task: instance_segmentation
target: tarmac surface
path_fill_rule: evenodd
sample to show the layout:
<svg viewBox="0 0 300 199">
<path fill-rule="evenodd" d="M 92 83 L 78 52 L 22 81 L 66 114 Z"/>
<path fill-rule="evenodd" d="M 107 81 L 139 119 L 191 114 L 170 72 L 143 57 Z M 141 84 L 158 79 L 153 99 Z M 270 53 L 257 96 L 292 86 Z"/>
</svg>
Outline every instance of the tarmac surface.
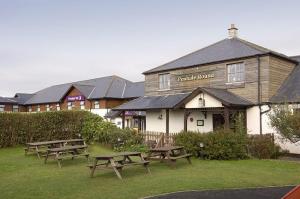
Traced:
<svg viewBox="0 0 300 199">
<path fill-rule="evenodd" d="M 146 199 L 279 199 L 295 187 L 293 186 L 287 186 L 283 187 L 274 187 L 260 188 L 238 189 L 231 189 L 217 190 L 195 191 L 180 192 L 161 195 L 157 196 L 149 197 Z"/>
</svg>

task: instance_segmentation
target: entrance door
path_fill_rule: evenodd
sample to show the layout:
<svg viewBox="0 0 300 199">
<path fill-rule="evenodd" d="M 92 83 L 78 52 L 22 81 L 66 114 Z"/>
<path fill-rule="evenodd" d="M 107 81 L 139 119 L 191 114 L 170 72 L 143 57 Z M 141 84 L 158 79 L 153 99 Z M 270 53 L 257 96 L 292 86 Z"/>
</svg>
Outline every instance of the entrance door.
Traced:
<svg viewBox="0 0 300 199">
<path fill-rule="evenodd" d="M 224 118 L 222 114 L 213 114 L 213 129 L 214 131 L 220 128 L 224 128 L 224 124 L 225 122 Z"/>
</svg>

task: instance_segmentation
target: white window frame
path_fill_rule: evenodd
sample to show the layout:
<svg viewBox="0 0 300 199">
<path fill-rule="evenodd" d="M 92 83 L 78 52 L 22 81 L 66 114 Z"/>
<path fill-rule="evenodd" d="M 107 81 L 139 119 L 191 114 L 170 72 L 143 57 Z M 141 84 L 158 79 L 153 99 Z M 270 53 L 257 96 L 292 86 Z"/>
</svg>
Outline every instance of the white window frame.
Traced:
<svg viewBox="0 0 300 199">
<path fill-rule="evenodd" d="M 50 111 L 50 105 L 48 103 L 46 106 L 46 111 Z"/>
<path fill-rule="evenodd" d="M 12 110 L 14 112 L 19 112 L 19 106 L 17 105 L 13 105 Z"/>
<path fill-rule="evenodd" d="M 68 108 L 68 110 L 72 110 L 73 106 L 73 102 L 68 102 L 67 106 Z"/>
<path fill-rule="evenodd" d="M 32 112 L 32 106 L 28 106 L 28 112 Z"/>
<path fill-rule="evenodd" d="M 0 105 L 0 112 L 4 112 L 5 110 L 5 105 Z"/>
<path fill-rule="evenodd" d="M 37 105 L 37 112 L 40 112 L 41 110 L 40 105 Z"/>
<path fill-rule="evenodd" d="M 62 110 L 60 108 L 60 104 L 58 102 L 56 105 L 56 110 L 58 111 Z"/>
<path fill-rule="evenodd" d="M 226 68 L 227 74 L 227 83 L 231 84 L 234 83 L 244 83 L 245 81 L 245 64 L 243 62 L 239 62 L 237 63 L 227 64 Z"/>
<path fill-rule="evenodd" d="M 80 101 L 80 109 L 83 110 L 85 109 L 85 101 Z"/>
<path fill-rule="evenodd" d="M 94 109 L 100 109 L 100 105 L 99 101 L 94 101 Z"/>
<path fill-rule="evenodd" d="M 161 91 L 166 90 L 170 90 L 170 80 L 171 78 L 170 73 L 166 73 L 162 74 L 159 74 L 158 80 L 159 78 L 159 90 Z"/>
</svg>

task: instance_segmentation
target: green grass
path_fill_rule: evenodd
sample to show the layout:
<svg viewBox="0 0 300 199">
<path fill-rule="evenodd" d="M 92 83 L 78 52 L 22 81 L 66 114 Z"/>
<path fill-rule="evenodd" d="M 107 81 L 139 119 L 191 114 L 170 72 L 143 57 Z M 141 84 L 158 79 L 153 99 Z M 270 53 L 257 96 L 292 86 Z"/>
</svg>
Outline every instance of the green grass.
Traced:
<svg viewBox="0 0 300 199">
<path fill-rule="evenodd" d="M 99 198 L 110 199 L 135 198 L 169 192 L 188 190 L 215 189 L 255 187 L 290 185 L 300 184 L 300 164 L 297 162 L 291 162 L 275 160 L 252 160 L 230 161 L 207 161 L 192 159 L 192 165 L 187 164 L 185 160 L 180 160 L 177 165 L 177 169 L 172 169 L 165 164 L 157 162 L 151 162 L 150 167 L 152 174 L 148 175 L 144 168 L 140 166 L 125 168 L 123 172 L 123 181 L 119 180 L 111 170 L 105 171 L 97 170 L 94 178 L 89 178 L 89 170 L 86 166 L 85 158 L 80 158 L 73 160 L 64 160 L 62 169 L 59 169 L 55 161 L 51 160 L 46 165 L 35 156 L 24 156 L 23 149 L 19 147 L 15 148 L 0 149 L 0 198 L 64 198 Z M 103 148 L 99 146 L 92 146 L 89 151 L 93 154 L 110 153 L 108 149 Z"/>
</svg>

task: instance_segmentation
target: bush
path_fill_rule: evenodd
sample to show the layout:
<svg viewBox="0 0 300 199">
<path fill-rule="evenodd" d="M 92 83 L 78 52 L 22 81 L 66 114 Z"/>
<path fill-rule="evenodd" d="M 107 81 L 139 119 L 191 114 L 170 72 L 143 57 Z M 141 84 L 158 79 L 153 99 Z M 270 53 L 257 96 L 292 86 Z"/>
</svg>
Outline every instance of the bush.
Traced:
<svg viewBox="0 0 300 199">
<path fill-rule="evenodd" d="M 263 135 L 252 135 L 248 136 L 243 133 L 232 132 L 230 131 L 219 130 L 219 131 L 207 133 L 189 132 L 182 132 L 176 135 L 175 140 L 176 145 L 181 145 L 185 147 L 188 152 L 196 156 L 200 148 L 200 143 L 203 143 L 204 147 L 203 149 L 204 153 L 204 157 L 208 159 L 226 160 L 233 159 L 245 159 L 249 157 L 253 157 L 261 159 L 277 158 L 281 153 L 281 148 L 274 143 L 273 135 L 269 134 Z"/>
<path fill-rule="evenodd" d="M 248 146 L 249 154 L 253 157 L 261 159 L 277 158 L 280 154 L 280 147 L 274 143 L 274 138 L 272 134 L 267 134 L 263 135 L 253 135 L 249 136 L 248 141 Z"/>
<path fill-rule="evenodd" d="M 82 123 L 93 114 L 89 112 L 85 111 L 59 111 L 57 112 L 53 112 L 31 113 L 0 113 L 0 147 L 5 147 L 14 146 L 19 144 L 23 144 L 27 142 L 33 142 L 49 140 L 64 139 L 68 139 L 77 137 L 81 132 L 82 127 Z M 100 118 L 99 116 L 96 117 Z"/>
<path fill-rule="evenodd" d="M 115 125 L 92 115 L 90 115 L 88 119 L 83 122 L 82 134 L 88 142 L 96 142 L 108 145 L 113 148 L 117 151 L 139 151 L 143 152 L 147 150 L 146 146 L 142 145 L 143 141 L 142 135 L 133 130 L 128 128 L 124 129 L 120 129 Z"/>
<path fill-rule="evenodd" d="M 143 140 L 141 135 L 134 131 L 129 129 L 121 129 L 112 123 L 103 120 L 103 118 L 97 115 L 87 111 L 56 111 L 58 112 L 26 113 L 0 113 L 0 146 L 3 147 L 14 146 L 20 144 L 24 144 L 28 142 L 33 142 L 51 140 L 68 139 L 75 138 L 81 135 L 88 143 L 93 142 L 97 142 L 109 145 L 119 151 L 126 150 L 134 150 L 143 151 L 147 148 L 141 144 Z"/>
<path fill-rule="evenodd" d="M 200 148 L 200 143 L 203 143 L 204 146 L 205 156 L 208 159 L 226 160 L 233 159 L 243 159 L 247 158 L 246 141 L 246 137 L 244 134 L 236 133 L 229 131 L 219 130 L 215 132 L 206 133 L 188 132 L 182 132 L 175 136 L 175 141 L 176 145 L 183 145 L 189 153 L 196 155 Z"/>
</svg>

